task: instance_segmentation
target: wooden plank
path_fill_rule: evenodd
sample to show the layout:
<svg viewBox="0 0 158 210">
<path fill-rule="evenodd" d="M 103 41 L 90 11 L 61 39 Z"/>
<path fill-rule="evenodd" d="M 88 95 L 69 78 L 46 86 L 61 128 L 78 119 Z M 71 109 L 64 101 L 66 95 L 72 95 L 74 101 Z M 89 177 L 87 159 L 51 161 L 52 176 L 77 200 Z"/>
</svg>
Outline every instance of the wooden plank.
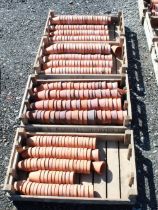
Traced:
<svg viewBox="0 0 158 210">
<path fill-rule="evenodd" d="M 25 90 L 22 101 L 20 108 L 19 115 L 18 117 L 20 118 L 24 110 L 23 111 L 24 107 L 24 103 L 26 99 L 29 99 L 28 94 L 28 89 L 30 86 L 32 75 L 29 75 L 25 89 Z"/>
<path fill-rule="evenodd" d="M 94 172 L 94 187 L 95 197 L 107 198 L 106 197 L 106 169 L 101 175 Z M 104 161 L 105 159 L 106 161 L 106 142 L 104 141 L 100 141 L 98 142 L 97 143 L 97 148 L 99 149 L 100 153 L 100 160 Z"/>
<path fill-rule="evenodd" d="M 145 32 L 148 45 L 149 50 L 150 52 L 153 44 L 153 39 L 152 41 L 153 35 L 152 30 L 149 18 L 148 13 L 146 13 L 144 23 L 144 28 Z"/>
<path fill-rule="evenodd" d="M 148 11 L 145 16 L 144 24 L 144 28 L 146 36 L 149 49 L 150 53 L 152 49 L 152 47 L 154 44 L 154 42 L 158 42 L 158 34 L 157 36 L 156 29 L 155 31 L 151 24 L 151 20 L 149 16 L 149 15 Z"/>
<path fill-rule="evenodd" d="M 119 178 L 120 180 L 119 171 L 119 161 L 118 146 L 118 142 L 107 141 L 107 162 L 108 166 L 107 175 L 107 198 L 114 199 L 120 199 L 120 187 Z"/>
<path fill-rule="evenodd" d="M 144 0 L 138 0 L 138 5 L 139 13 L 141 24 L 145 23 L 144 22 L 145 15 L 147 11 L 147 7 L 145 7 L 144 2 Z"/>
<path fill-rule="evenodd" d="M 158 86 L 158 42 L 155 42 L 153 47 L 152 48 L 151 53 L 151 57 L 154 69 L 156 79 L 157 83 Z"/>
<path fill-rule="evenodd" d="M 94 78 L 96 79 L 105 78 L 109 79 L 118 78 L 119 80 L 120 76 L 125 76 L 124 72 L 123 74 L 83 74 L 85 75 L 81 74 L 82 75 L 76 74 L 63 74 L 65 75 L 61 74 L 49 74 L 45 75 L 44 73 L 40 72 L 39 77 L 41 79 L 45 79 L 43 78 L 48 79 L 46 78 L 53 79 L 64 79 L 62 80 L 67 79 L 94 79 Z"/>
<path fill-rule="evenodd" d="M 136 167 L 136 163 L 135 158 L 136 160 L 135 153 L 135 149 L 134 142 L 133 131 L 131 130 L 128 131 L 131 132 L 131 147 L 132 151 L 130 159 L 132 172 L 133 178 L 133 183 L 130 189 L 128 195 L 129 193 L 129 198 L 131 198 L 131 202 L 134 202 L 136 198 L 137 194 L 138 196 L 137 181 L 137 176 Z"/>
<path fill-rule="evenodd" d="M 132 170 L 131 172 L 131 167 L 130 158 L 128 161 L 128 154 L 127 145 L 123 144 L 124 143 L 119 142 L 119 148 L 120 164 L 120 175 L 121 191 L 121 198 L 126 199 L 128 195 L 128 192 L 130 188 L 129 183 L 130 177 Z"/>
<path fill-rule="evenodd" d="M 156 78 L 157 85 L 158 83 L 158 35 L 155 29 L 152 27 L 151 22 L 155 23 L 154 22 L 156 19 L 158 22 L 158 18 L 155 18 L 155 19 L 151 16 L 150 15 L 147 11 L 146 13 L 144 23 L 144 28 L 145 32 L 148 45 L 148 47 L 150 52 L 153 65 Z"/>
<path fill-rule="evenodd" d="M 52 132 L 56 131 L 56 132 L 60 131 L 61 132 L 80 132 L 84 133 L 86 131 L 90 133 L 91 131 L 93 134 L 94 130 L 100 132 L 108 132 L 119 133 L 124 132 L 127 128 L 124 126 L 87 126 L 75 125 L 77 126 L 71 125 L 51 125 L 33 124 L 29 124 L 25 125 L 21 123 L 21 126 L 26 128 L 27 129 L 31 130 L 31 129 L 35 131 L 42 131 L 47 132 L 51 130 Z"/>
<path fill-rule="evenodd" d="M 120 29 L 120 34 L 121 36 L 125 36 L 125 29 L 124 16 L 123 12 L 119 12 L 120 14 L 120 25 L 119 23 Z"/>
<path fill-rule="evenodd" d="M 14 140 L 11 153 L 9 162 L 6 175 L 4 183 L 4 187 L 3 190 L 7 190 L 7 186 L 10 185 L 12 185 L 13 179 L 13 177 L 11 173 L 10 174 L 10 169 L 15 169 L 16 172 L 16 170 L 15 163 L 17 163 L 17 158 L 18 160 L 17 154 L 18 154 L 15 149 L 15 144 L 16 146 L 18 139 L 19 141 L 19 133 L 20 129 L 17 129 Z"/>
<path fill-rule="evenodd" d="M 49 25 L 50 25 L 50 18 L 53 18 L 54 16 L 54 12 L 50 10 L 48 13 L 48 14 L 46 22 L 43 33 L 43 37 L 44 35 L 48 35 L 48 34 L 47 30 Z"/>
<path fill-rule="evenodd" d="M 131 205 L 135 203 L 131 202 L 131 204 L 129 199 L 125 200 L 121 199 L 108 199 L 96 198 L 92 198 L 70 197 L 66 197 L 48 196 L 37 196 L 19 195 L 11 195 L 7 194 L 7 196 L 11 199 L 15 201 L 36 201 L 40 202 L 55 203 L 68 203 L 85 204 L 110 204 L 115 205 L 113 204 L 120 205 L 122 204 L 127 205 Z"/>
<path fill-rule="evenodd" d="M 126 96 L 128 104 L 128 108 L 127 106 L 129 120 L 132 121 L 132 110 L 131 105 L 130 92 L 129 83 L 128 74 L 126 74 L 126 81 L 127 95 Z"/>
<path fill-rule="evenodd" d="M 127 49 L 126 38 L 125 37 L 121 37 L 122 48 L 123 50 L 122 49 L 123 53 L 123 64 L 122 69 L 123 67 L 126 71 L 128 67 L 128 62 L 127 53 Z"/>
</svg>

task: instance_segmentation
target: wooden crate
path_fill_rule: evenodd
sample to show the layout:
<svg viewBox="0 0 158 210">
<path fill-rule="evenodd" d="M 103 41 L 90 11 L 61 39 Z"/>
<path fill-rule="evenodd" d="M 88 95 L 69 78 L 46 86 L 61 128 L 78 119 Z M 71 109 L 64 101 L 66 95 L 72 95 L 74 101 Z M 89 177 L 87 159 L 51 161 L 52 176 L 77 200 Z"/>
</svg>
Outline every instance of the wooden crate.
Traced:
<svg viewBox="0 0 158 210">
<path fill-rule="evenodd" d="M 110 44 L 111 46 L 115 45 L 117 46 L 121 46 L 122 50 L 122 55 L 121 59 L 117 58 L 114 55 L 113 58 L 113 63 L 114 63 L 112 71 L 112 75 L 115 74 L 119 74 L 126 73 L 128 67 L 127 52 L 126 39 L 125 37 L 121 37 L 119 41 L 119 42 Z M 44 48 L 49 46 L 52 44 L 51 40 L 52 39 L 46 36 L 43 36 L 40 43 L 36 58 L 35 57 L 34 68 L 35 74 L 39 74 L 43 76 L 42 77 L 44 76 L 44 71 L 42 71 L 42 66 L 44 62 L 43 61 L 43 50 Z M 73 76 L 83 78 L 81 77 L 85 77 L 90 74 L 88 74 L 82 75 L 84 74 L 64 74 L 64 76 L 68 76 L 69 77 Z M 60 74 L 48 74 L 45 76 L 52 77 L 62 77 L 62 75 Z M 96 74 L 92 74 L 91 77 L 95 77 L 98 75 Z"/>
<path fill-rule="evenodd" d="M 4 189 L 7 193 L 7 195 L 10 199 L 18 201 L 31 201 L 54 202 L 69 202 L 78 203 L 119 204 L 134 204 L 137 194 L 137 186 L 136 173 L 135 156 L 133 136 L 133 132 L 130 130 L 125 130 L 120 133 L 108 133 L 103 129 L 97 128 L 93 129 L 93 132 L 86 131 L 86 129 L 80 129 L 80 132 L 66 132 L 64 133 L 59 130 L 54 132 L 54 129 L 46 132 L 45 129 L 41 132 L 33 131 L 34 127 L 30 130 L 23 128 L 19 128 L 16 133 L 12 151 L 6 177 L 4 185 Z M 28 174 L 16 169 L 17 163 L 20 159 L 19 153 L 17 152 L 17 148 L 20 145 L 25 145 L 26 139 L 27 137 L 37 135 L 63 135 L 88 136 L 93 136 L 97 138 L 97 146 L 100 150 L 101 161 L 106 159 L 108 166 L 101 176 L 92 171 L 90 175 L 80 175 L 80 176 L 77 182 L 81 184 L 93 184 L 94 188 L 94 198 L 83 198 L 69 197 L 39 196 L 35 196 L 21 195 L 15 192 L 13 188 L 13 182 L 17 180 L 27 179 Z"/>
<path fill-rule="evenodd" d="M 23 99 L 20 110 L 19 115 L 19 117 L 22 121 L 22 126 L 24 125 L 28 125 L 29 123 L 25 116 L 26 111 L 29 110 L 29 106 L 31 101 L 31 97 L 33 94 L 32 88 L 36 85 L 36 86 L 42 83 L 52 82 L 59 81 L 78 81 L 76 82 L 83 81 L 118 81 L 121 88 L 122 87 L 126 87 L 127 91 L 126 97 L 124 100 L 124 106 L 127 111 L 128 114 L 125 120 L 124 121 L 124 125 L 122 126 L 114 126 L 110 125 L 105 126 L 108 130 L 110 129 L 111 130 L 121 127 L 128 126 L 131 124 L 132 118 L 131 104 L 130 97 L 130 93 L 128 79 L 128 74 L 120 76 L 113 77 L 109 77 L 111 78 L 101 76 L 95 79 L 88 79 L 90 78 L 82 79 L 42 79 L 38 79 L 37 76 L 31 75 L 29 77 L 26 87 Z M 72 129 L 71 128 L 75 129 L 76 125 L 64 125 L 64 127 L 68 128 Z M 50 126 L 48 125 L 42 125 L 37 124 L 39 128 L 39 126 L 46 127 Z M 98 125 L 96 126 L 85 126 L 88 127 L 97 127 Z M 85 127 L 83 126 L 77 125 L 77 127 Z M 34 126 L 36 125 L 34 124 L 33 124 Z M 57 126 L 55 125 L 54 125 L 55 127 Z"/>
<path fill-rule="evenodd" d="M 113 39 L 108 42 L 120 40 L 119 39 L 120 36 L 124 36 L 125 35 L 125 31 L 124 18 L 123 12 L 118 12 L 118 14 L 112 14 L 108 15 L 109 14 L 104 14 L 105 17 L 107 15 L 110 16 L 112 21 L 112 24 L 109 25 L 110 34 L 112 38 Z M 50 21 L 53 17 L 57 17 L 59 15 L 55 15 L 53 11 L 50 10 L 48 14 L 48 15 L 45 26 L 44 30 L 43 35 L 49 35 L 50 29 L 50 25 L 52 25 Z"/>
<path fill-rule="evenodd" d="M 150 0 L 138 0 L 138 6 L 139 12 L 140 20 L 142 24 L 144 23 L 145 15 L 148 10 L 148 4 L 150 4 Z"/>
<path fill-rule="evenodd" d="M 157 83 L 158 85 L 158 42 L 154 42 L 154 46 L 152 47 L 151 54 L 152 61 L 155 73 Z"/>
<path fill-rule="evenodd" d="M 157 83 L 158 85 L 158 17 L 154 16 L 151 16 L 151 15 L 148 11 L 145 16 L 144 24 L 144 28 L 148 45 L 148 47 L 150 52 L 153 65 L 155 73 Z"/>
<path fill-rule="evenodd" d="M 148 45 L 150 53 L 152 49 L 152 46 L 154 46 L 154 42 L 158 42 L 158 17 L 154 16 L 150 16 L 152 15 L 148 12 L 147 11 L 145 16 L 144 23 L 144 28 L 145 32 Z"/>
</svg>

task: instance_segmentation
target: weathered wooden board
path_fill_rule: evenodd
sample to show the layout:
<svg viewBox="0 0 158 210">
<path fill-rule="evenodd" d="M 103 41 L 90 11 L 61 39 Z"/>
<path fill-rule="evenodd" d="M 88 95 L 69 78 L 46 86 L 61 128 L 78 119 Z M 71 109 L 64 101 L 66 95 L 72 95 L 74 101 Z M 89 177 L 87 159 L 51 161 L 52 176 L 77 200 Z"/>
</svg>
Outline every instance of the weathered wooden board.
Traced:
<svg viewBox="0 0 158 210">
<path fill-rule="evenodd" d="M 151 57 L 154 69 L 156 79 L 157 83 L 158 86 L 158 42 L 154 42 L 154 44 L 151 50 Z"/>
</svg>

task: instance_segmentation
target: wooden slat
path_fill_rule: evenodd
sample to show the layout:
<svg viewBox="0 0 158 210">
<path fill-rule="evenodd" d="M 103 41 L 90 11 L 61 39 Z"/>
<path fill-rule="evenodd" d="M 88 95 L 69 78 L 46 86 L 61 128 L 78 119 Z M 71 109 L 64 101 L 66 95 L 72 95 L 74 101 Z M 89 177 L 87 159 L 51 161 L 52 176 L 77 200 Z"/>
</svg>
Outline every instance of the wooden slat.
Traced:
<svg viewBox="0 0 158 210">
<path fill-rule="evenodd" d="M 114 199 L 119 199 L 120 197 L 120 193 L 119 172 L 119 165 L 118 148 L 118 142 L 114 142 L 108 141 L 107 144 L 107 162 L 108 166 L 107 175 L 107 198 Z"/>
<path fill-rule="evenodd" d="M 113 80 L 113 78 L 118 78 L 119 80 L 120 76 L 125 76 L 125 74 L 48 74 L 46 75 L 42 72 L 44 71 L 41 71 L 39 77 L 39 78 L 43 78 L 48 79 L 46 78 L 57 79 L 62 79 L 60 80 L 69 79 L 97 79 L 99 80 L 101 78 L 105 78 L 105 79 L 107 78 L 109 80 Z"/>
<path fill-rule="evenodd" d="M 113 204 L 111 205 L 118 204 L 118 205 L 123 204 L 128 205 L 130 200 L 128 199 L 125 200 L 121 199 L 111 199 L 93 198 L 75 197 L 69 197 L 45 196 L 37 196 L 21 195 L 17 195 L 19 194 L 13 195 L 7 194 L 7 196 L 11 199 L 15 201 L 31 201 L 53 203 L 68 203 L 85 204 Z M 131 203 L 129 204 L 133 204 L 135 203 Z"/>
<path fill-rule="evenodd" d="M 151 30 L 153 30 L 151 26 L 151 24 L 149 19 L 149 15 L 150 14 L 146 13 L 144 23 L 144 28 L 145 32 L 148 45 L 149 50 L 150 52 L 153 44 L 153 31 Z"/>
<path fill-rule="evenodd" d="M 129 120 L 132 121 L 132 111 L 131 104 L 130 93 L 129 84 L 128 73 L 126 76 L 126 83 L 127 93 L 129 94 L 126 95 L 127 99 L 128 105 L 127 109 L 128 111 Z"/>
<path fill-rule="evenodd" d="M 119 144 L 119 148 L 120 164 L 120 175 L 121 191 L 121 198 L 125 199 L 125 197 L 126 199 L 128 194 L 129 188 L 129 182 L 130 178 L 131 170 L 130 160 L 127 159 L 128 154 L 127 145 L 124 144 L 120 142 Z"/>
<path fill-rule="evenodd" d="M 147 7 L 145 7 L 144 2 L 144 0 L 138 0 L 138 2 L 139 14 L 141 23 L 143 24 L 146 12 L 147 12 Z"/>
<path fill-rule="evenodd" d="M 153 48 L 152 46 L 151 55 L 152 61 L 155 73 L 157 84 L 158 86 L 158 42 L 155 42 Z"/>
<path fill-rule="evenodd" d="M 91 133 L 97 132 L 106 133 L 120 133 L 124 132 L 127 128 L 123 126 L 86 126 L 76 125 L 78 126 L 70 125 L 50 125 L 34 124 L 30 124 L 25 126 L 26 129 L 31 131 L 31 130 L 35 132 L 64 132 L 78 132 L 82 133 L 86 132 Z M 21 126 L 24 126 L 24 124 L 21 124 Z"/>
<path fill-rule="evenodd" d="M 94 173 L 94 187 L 95 195 L 96 197 L 100 197 L 105 199 L 106 197 L 106 170 L 100 175 L 96 173 Z M 100 151 L 100 158 L 101 160 L 105 160 L 106 158 L 106 142 L 104 141 L 99 141 L 97 145 L 97 147 Z"/>
</svg>

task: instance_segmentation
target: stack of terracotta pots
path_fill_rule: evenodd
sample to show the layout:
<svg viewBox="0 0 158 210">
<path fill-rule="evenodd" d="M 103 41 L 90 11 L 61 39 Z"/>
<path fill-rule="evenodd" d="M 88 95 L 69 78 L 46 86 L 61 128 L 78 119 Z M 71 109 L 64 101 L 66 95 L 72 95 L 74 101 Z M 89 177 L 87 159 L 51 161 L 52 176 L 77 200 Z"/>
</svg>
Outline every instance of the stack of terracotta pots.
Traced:
<svg viewBox="0 0 158 210">
<path fill-rule="evenodd" d="M 23 160 L 19 161 L 17 165 L 18 169 L 24 171 L 29 172 L 27 180 L 18 181 L 14 183 L 14 189 L 24 194 L 29 195 L 65 196 L 80 197 L 93 197 L 93 186 L 91 185 L 86 186 L 86 185 L 75 184 L 76 180 L 76 174 L 88 174 L 94 171 L 100 175 L 105 169 L 105 162 L 99 160 L 99 151 L 96 147 L 96 137 L 60 136 L 32 136 L 26 140 L 26 146 L 17 149 L 20 155 Z"/>
<path fill-rule="evenodd" d="M 151 0 L 151 9 L 152 15 L 157 16 L 158 16 L 158 0 Z"/>
</svg>

